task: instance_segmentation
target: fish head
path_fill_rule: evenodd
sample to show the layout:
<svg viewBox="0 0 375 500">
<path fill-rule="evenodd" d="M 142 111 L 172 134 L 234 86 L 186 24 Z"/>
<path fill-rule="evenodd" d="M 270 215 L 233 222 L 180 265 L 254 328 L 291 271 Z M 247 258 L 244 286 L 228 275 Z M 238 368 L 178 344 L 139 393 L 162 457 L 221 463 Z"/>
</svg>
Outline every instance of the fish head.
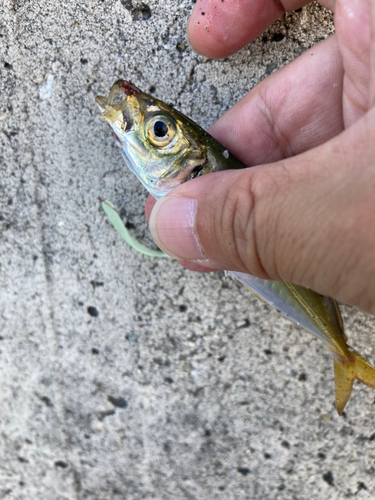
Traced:
<svg viewBox="0 0 375 500">
<path fill-rule="evenodd" d="M 130 169 L 139 179 L 149 192 L 156 198 L 161 197 L 182 183 L 204 173 L 208 173 L 209 168 L 204 137 L 208 135 L 199 126 L 170 106 L 143 92 L 131 83 L 124 80 L 118 80 L 112 87 L 108 97 L 98 96 L 96 102 L 102 113 L 101 119 L 108 122 L 114 133 L 117 145 Z"/>
</svg>

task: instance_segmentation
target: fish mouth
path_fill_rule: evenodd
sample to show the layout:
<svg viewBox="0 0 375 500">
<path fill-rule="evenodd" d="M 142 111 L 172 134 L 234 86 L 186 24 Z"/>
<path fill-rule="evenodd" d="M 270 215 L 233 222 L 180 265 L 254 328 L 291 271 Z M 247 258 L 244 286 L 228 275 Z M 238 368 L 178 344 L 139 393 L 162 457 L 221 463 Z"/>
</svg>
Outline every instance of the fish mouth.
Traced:
<svg viewBox="0 0 375 500">
<path fill-rule="evenodd" d="M 117 80 L 112 86 L 110 90 L 108 98 L 101 96 L 97 96 L 95 100 L 98 106 L 103 113 L 107 106 L 112 106 L 117 107 L 124 103 L 127 99 L 130 96 L 141 93 L 141 90 L 131 83 L 125 80 Z"/>
<path fill-rule="evenodd" d="M 102 120 L 107 122 L 114 128 L 121 130 L 121 134 L 128 131 L 132 128 L 132 124 L 126 112 L 126 103 L 129 97 L 141 93 L 141 90 L 131 83 L 125 80 L 118 80 L 111 88 L 108 98 L 101 96 L 96 96 L 95 101 L 102 113 L 101 118 Z"/>
<path fill-rule="evenodd" d="M 103 96 L 98 96 L 94 99 L 102 114 L 101 117 L 102 121 L 107 121 L 110 125 L 114 124 L 122 114 L 121 108 L 116 107 L 112 105 L 108 102 L 110 100 Z"/>
<path fill-rule="evenodd" d="M 107 104 L 107 98 L 103 96 L 97 96 L 95 99 L 95 101 L 99 109 L 102 113 L 105 111 L 105 108 Z"/>
</svg>

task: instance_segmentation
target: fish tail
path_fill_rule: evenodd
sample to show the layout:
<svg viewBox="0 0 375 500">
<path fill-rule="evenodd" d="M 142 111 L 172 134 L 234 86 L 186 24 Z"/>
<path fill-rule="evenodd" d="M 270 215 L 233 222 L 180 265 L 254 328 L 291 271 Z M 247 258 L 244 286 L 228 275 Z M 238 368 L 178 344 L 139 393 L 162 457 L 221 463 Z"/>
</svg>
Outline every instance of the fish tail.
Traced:
<svg viewBox="0 0 375 500">
<path fill-rule="evenodd" d="M 339 415 L 341 415 L 350 397 L 354 380 L 357 379 L 370 387 L 375 388 L 375 369 L 357 352 L 349 346 L 350 358 L 343 358 L 338 356 L 334 356 L 335 391 L 336 407 Z"/>
</svg>

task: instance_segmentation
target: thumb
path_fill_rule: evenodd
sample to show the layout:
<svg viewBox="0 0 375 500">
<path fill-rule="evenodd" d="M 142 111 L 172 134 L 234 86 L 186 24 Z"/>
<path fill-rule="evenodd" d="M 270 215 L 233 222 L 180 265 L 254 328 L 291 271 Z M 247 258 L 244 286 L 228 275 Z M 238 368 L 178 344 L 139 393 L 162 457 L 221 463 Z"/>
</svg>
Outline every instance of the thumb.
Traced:
<svg viewBox="0 0 375 500">
<path fill-rule="evenodd" d="M 373 167 L 375 154 L 375 121 L 367 115 L 348 130 L 321 146 L 300 155 L 281 162 L 242 170 L 219 172 L 207 175 L 184 184 L 156 203 L 150 218 L 150 229 L 158 246 L 178 260 L 191 261 L 212 269 L 223 269 L 243 272 L 267 279 L 291 281 L 372 311 L 375 301 L 375 234 L 373 230 L 375 223 L 375 176 Z"/>
</svg>

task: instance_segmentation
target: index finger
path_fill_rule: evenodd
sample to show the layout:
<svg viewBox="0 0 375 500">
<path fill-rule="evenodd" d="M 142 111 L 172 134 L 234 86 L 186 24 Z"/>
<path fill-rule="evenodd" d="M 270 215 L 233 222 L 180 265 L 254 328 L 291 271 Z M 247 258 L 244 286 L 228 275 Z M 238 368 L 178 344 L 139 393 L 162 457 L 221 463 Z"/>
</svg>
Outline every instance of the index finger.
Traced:
<svg viewBox="0 0 375 500">
<path fill-rule="evenodd" d="M 286 11 L 291 11 L 306 5 L 311 0 L 197 0 L 187 26 L 187 36 L 192 47 L 196 52 L 211 58 L 221 58 L 229 56 L 243 47 L 262 33 Z M 320 2 L 327 7 L 332 8 L 335 0 L 324 0 Z"/>
</svg>

